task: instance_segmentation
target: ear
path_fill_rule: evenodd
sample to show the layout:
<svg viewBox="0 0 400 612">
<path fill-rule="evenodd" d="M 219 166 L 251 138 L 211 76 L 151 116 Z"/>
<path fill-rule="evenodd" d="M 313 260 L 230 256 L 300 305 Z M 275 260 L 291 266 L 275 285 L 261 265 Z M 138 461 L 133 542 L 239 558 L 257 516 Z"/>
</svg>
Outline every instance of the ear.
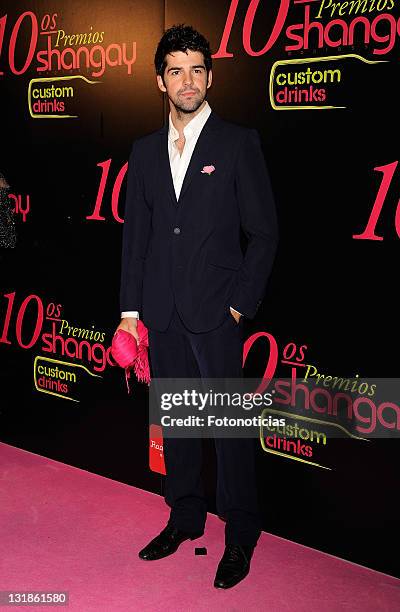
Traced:
<svg viewBox="0 0 400 612">
<path fill-rule="evenodd" d="M 208 78 L 207 89 L 211 86 L 212 82 L 212 71 L 211 68 L 208 74 Z"/>
<path fill-rule="evenodd" d="M 167 91 L 165 87 L 161 76 L 159 75 L 157 75 L 157 84 L 160 90 L 164 93 Z"/>
</svg>

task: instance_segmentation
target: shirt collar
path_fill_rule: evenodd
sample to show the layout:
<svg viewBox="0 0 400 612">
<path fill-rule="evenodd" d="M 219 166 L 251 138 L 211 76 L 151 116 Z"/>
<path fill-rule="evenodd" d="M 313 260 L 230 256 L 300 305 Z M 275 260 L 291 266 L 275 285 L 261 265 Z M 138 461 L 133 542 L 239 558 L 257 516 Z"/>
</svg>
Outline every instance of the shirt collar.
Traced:
<svg viewBox="0 0 400 612">
<path fill-rule="evenodd" d="M 183 131 L 185 138 L 194 136 L 200 133 L 211 112 L 211 107 L 206 99 L 203 109 L 185 126 Z M 179 133 L 173 124 L 170 111 L 169 116 L 169 138 L 173 141 L 179 138 Z"/>
</svg>

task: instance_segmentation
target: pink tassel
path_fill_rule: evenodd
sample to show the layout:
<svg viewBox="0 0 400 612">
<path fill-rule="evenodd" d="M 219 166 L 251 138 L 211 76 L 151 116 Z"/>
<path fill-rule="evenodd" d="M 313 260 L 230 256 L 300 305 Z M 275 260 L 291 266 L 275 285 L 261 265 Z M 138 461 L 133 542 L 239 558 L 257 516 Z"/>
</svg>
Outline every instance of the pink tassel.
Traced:
<svg viewBox="0 0 400 612">
<path fill-rule="evenodd" d="M 148 355 L 148 330 L 141 320 L 138 320 L 137 325 L 139 340 L 138 345 L 132 334 L 121 329 L 116 332 L 113 337 L 111 349 L 111 353 L 119 366 L 125 369 L 125 376 L 128 392 L 130 394 L 129 380 L 131 376 L 131 369 L 133 369 L 136 377 L 139 382 L 143 382 L 149 385 L 151 380 L 150 369 Z"/>
</svg>

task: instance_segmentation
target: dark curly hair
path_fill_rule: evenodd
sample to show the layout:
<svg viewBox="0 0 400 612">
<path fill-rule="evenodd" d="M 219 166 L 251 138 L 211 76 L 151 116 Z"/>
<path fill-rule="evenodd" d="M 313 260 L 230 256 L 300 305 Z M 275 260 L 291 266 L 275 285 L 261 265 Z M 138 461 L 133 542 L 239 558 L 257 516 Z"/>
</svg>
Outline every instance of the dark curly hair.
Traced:
<svg viewBox="0 0 400 612">
<path fill-rule="evenodd" d="M 192 26 L 181 24 L 176 24 L 164 32 L 156 51 L 154 61 L 156 72 L 164 81 L 164 74 L 167 63 L 165 59 L 167 54 L 179 51 L 185 52 L 188 50 L 201 52 L 203 54 L 205 66 L 207 72 L 207 76 L 212 67 L 212 63 L 211 52 L 209 43 L 202 34 L 195 30 Z"/>
</svg>

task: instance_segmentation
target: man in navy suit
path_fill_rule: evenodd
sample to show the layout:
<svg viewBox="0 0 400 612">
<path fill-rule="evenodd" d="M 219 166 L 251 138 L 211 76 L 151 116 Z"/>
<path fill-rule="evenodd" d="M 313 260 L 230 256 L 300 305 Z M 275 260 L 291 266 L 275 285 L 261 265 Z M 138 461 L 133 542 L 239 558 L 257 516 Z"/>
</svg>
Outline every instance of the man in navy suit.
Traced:
<svg viewBox="0 0 400 612">
<path fill-rule="evenodd" d="M 243 317 L 253 319 L 264 296 L 276 249 L 278 237 L 277 219 L 270 181 L 257 131 L 225 121 L 212 110 L 206 98 L 212 79 L 210 43 L 192 27 L 181 24 L 166 30 L 158 45 L 155 60 L 158 87 L 168 97 L 170 113 L 165 127 L 135 140 L 129 159 L 127 191 L 123 235 L 120 302 L 121 321 L 118 327 L 128 331 L 138 340 L 136 325 L 139 315 L 149 330 L 149 357 L 152 377 L 169 378 L 242 377 Z M 255 473 L 255 439 L 220 438 L 215 440 L 218 473 L 217 490 L 217 512 L 225 521 L 225 550 L 217 569 L 214 586 L 225 589 L 234 586 L 248 574 L 253 551 L 261 532 Z M 168 524 L 138 555 L 145 560 L 159 559 L 175 552 L 183 540 L 199 538 L 204 532 L 207 510 L 200 474 L 202 465 L 202 440 L 164 437 L 165 481 L 165 501 L 171 509 Z M 247 248 L 243 254 L 240 241 L 241 229 L 247 240 Z"/>
</svg>

